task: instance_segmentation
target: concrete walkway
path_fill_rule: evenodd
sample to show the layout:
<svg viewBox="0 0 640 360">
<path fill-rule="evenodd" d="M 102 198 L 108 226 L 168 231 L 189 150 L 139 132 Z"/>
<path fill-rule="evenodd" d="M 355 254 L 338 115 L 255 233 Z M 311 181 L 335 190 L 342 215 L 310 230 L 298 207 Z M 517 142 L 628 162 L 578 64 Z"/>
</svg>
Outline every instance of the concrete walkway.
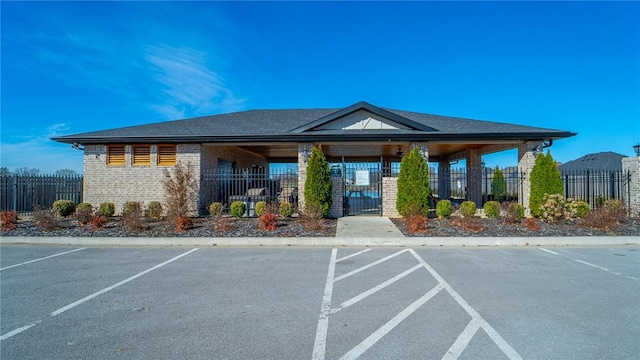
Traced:
<svg viewBox="0 0 640 360">
<path fill-rule="evenodd" d="M 337 219 L 336 238 L 345 238 L 349 239 L 356 238 L 369 238 L 373 237 L 380 238 L 404 238 L 403 234 L 393 223 L 389 218 L 377 216 L 350 216 L 346 217 L 342 217 Z"/>
</svg>

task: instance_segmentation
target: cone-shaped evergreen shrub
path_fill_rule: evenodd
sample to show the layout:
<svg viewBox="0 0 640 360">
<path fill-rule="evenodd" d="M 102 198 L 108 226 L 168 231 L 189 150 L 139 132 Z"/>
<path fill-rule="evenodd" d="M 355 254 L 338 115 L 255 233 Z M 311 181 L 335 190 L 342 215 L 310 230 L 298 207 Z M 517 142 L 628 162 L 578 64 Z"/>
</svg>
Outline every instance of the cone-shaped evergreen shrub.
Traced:
<svg viewBox="0 0 640 360">
<path fill-rule="evenodd" d="M 535 217 L 540 217 L 542 214 L 541 206 L 544 202 L 545 195 L 560 194 L 564 193 L 561 174 L 549 151 L 548 150 L 546 155 L 541 153 L 537 156 L 531 175 L 530 203 L 529 203 L 531 214 Z"/>
<path fill-rule="evenodd" d="M 408 154 L 403 157 L 401 161 L 400 170 L 397 182 L 398 189 L 397 193 L 396 208 L 401 215 L 405 217 L 420 214 L 427 216 L 429 209 L 430 188 L 427 162 L 421 154 L 419 148 L 416 147 Z"/>
<path fill-rule="evenodd" d="M 329 165 L 323 153 L 320 145 L 314 147 L 308 159 L 307 172 L 307 176 L 304 188 L 305 206 L 311 208 L 322 209 L 322 215 L 327 216 L 332 203 L 332 187 L 330 169 Z"/>
<path fill-rule="evenodd" d="M 496 201 L 500 200 L 502 196 L 506 195 L 506 182 L 502 171 L 496 166 L 493 173 L 493 178 L 491 182 L 491 193 Z"/>
</svg>

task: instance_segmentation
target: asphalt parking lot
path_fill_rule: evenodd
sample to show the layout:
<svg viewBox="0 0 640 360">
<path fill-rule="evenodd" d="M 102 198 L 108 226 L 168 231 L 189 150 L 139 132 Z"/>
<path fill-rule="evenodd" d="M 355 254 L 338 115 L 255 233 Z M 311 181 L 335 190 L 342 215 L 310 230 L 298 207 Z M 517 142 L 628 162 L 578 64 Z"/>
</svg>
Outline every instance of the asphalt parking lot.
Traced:
<svg viewBox="0 0 640 360">
<path fill-rule="evenodd" d="M 341 358 L 472 359 L 639 359 L 640 353 L 640 247 L 632 246 L 584 248 L 580 247 L 394 248 L 320 248 L 104 247 L 3 245 L 0 249 L 0 358 L 5 359 L 337 359 Z"/>
</svg>

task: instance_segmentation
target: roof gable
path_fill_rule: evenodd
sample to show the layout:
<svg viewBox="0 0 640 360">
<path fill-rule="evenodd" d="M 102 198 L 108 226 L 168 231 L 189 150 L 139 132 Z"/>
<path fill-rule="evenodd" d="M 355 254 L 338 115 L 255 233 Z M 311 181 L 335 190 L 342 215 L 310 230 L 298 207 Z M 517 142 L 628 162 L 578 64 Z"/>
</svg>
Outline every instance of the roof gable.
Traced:
<svg viewBox="0 0 640 360">
<path fill-rule="evenodd" d="M 614 171 L 622 171 L 622 159 L 626 156 L 613 152 L 599 152 L 601 153 L 588 154 L 579 158 L 560 165 L 559 168 L 562 171 L 582 171 L 591 170 Z"/>
<path fill-rule="evenodd" d="M 307 124 L 294 129 L 289 132 L 294 133 L 299 133 L 317 130 L 371 130 L 380 129 L 384 130 L 392 129 L 417 130 L 431 132 L 437 131 L 436 129 L 412 120 L 405 117 L 362 101 L 350 106 L 337 111 Z"/>
</svg>

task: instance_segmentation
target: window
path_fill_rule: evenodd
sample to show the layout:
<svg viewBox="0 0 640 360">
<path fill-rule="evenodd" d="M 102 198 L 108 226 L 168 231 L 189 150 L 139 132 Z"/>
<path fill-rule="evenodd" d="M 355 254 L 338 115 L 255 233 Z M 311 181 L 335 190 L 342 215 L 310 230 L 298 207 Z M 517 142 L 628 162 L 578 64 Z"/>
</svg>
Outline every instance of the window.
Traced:
<svg viewBox="0 0 640 360">
<path fill-rule="evenodd" d="M 132 145 L 132 165 L 137 166 L 146 166 L 150 165 L 150 145 Z"/>
<path fill-rule="evenodd" d="M 158 165 L 163 166 L 172 166 L 176 164 L 176 145 L 158 145 Z"/>
<path fill-rule="evenodd" d="M 125 145 L 108 145 L 107 163 L 108 165 L 117 166 L 125 166 Z"/>
</svg>

